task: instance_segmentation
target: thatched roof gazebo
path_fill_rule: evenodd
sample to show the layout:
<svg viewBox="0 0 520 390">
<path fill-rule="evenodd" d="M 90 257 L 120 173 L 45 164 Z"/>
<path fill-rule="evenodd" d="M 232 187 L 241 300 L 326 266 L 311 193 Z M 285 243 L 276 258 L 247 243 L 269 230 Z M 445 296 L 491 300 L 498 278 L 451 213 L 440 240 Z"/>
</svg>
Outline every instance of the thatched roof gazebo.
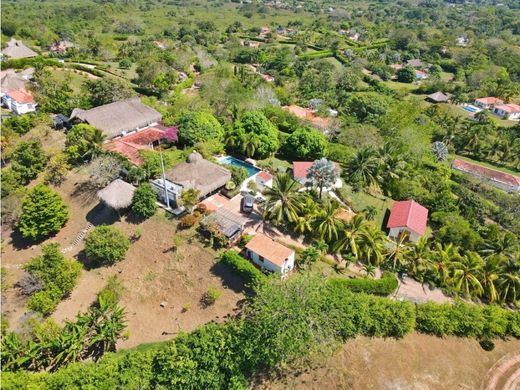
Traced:
<svg viewBox="0 0 520 390">
<path fill-rule="evenodd" d="M 98 191 L 97 195 L 101 202 L 114 209 L 117 211 L 121 209 L 127 208 L 132 204 L 132 200 L 135 189 L 135 187 L 128 183 L 120 179 L 116 179 L 104 188 L 102 190 Z"/>
</svg>

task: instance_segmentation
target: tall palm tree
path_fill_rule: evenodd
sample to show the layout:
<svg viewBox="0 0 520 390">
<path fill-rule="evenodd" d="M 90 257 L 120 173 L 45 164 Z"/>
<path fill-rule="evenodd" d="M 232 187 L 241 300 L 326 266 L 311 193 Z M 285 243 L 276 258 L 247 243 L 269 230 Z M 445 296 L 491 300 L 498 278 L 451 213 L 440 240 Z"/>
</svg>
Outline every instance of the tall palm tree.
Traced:
<svg viewBox="0 0 520 390">
<path fill-rule="evenodd" d="M 479 279 L 479 275 L 481 275 L 484 263 L 483 259 L 475 252 L 469 251 L 457 261 L 451 263 L 452 272 L 450 280 L 450 284 L 455 288 L 455 290 L 461 293 L 466 297 L 477 296 L 482 296 L 484 292 L 483 287 Z"/>
<path fill-rule="evenodd" d="M 357 242 L 358 238 L 361 233 L 366 227 L 368 223 L 362 214 L 357 214 L 347 223 L 344 226 L 340 234 L 340 238 L 334 243 L 333 248 L 336 253 L 342 252 L 348 250 L 357 260 L 359 254 Z"/>
<path fill-rule="evenodd" d="M 436 242 L 434 247 L 428 260 L 428 267 L 434 276 L 435 279 L 442 285 L 446 285 L 450 274 L 450 267 L 452 262 L 460 260 L 460 255 L 457 247 L 451 243 L 443 246 L 441 243 Z"/>
<path fill-rule="evenodd" d="M 371 146 L 365 147 L 358 151 L 354 158 L 347 164 L 347 170 L 350 180 L 366 188 L 378 184 L 378 171 L 379 163 L 376 152 Z"/>
<path fill-rule="evenodd" d="M 267 188 L 265 192 L 266 200 L 264 212 L 263 214 L 264 218 L 272 219 L 276 224 L 285 223 L 290 223 L 295 221 L 301 211 L 302 197 L 297 191 L 297 182 L 292 179 L 288 174 L 279 174 L 274 179 L 272 188 Z"/>
<path fill-rule="evenodd" d="M 482 272 L 480 278 L 482 285 L 484 289 L 485 295 L 490 303 L 496 302 L 499 298 L 499 294 L 497 288 L 497 283 L 504 269 L 505 260 L 503 256 L 495 255 L 488 258 L 485 262 L 482 268 Z"/>
<path fill-rule="evenodd" d="M 520 250 L 517 251 L 510 260 L 509 258 L 503 266 L 503 270 L 499 276 L 497 283 L 500 301 L 503 303 L 508 302 L 517 302 L 520 298 Z"/>
<path fill-rule="evenodd" d="M 380 229 L 372 225 L 367 225 L 361 232 L 359 235 L 356 243 L 358 248 L 360 258 L 370 264 L 379 265 L 382 263 L 384 256 L 386 238 Z"/>
<path fill-rule="evenodd" d="M 316 231 L 320 239 L 323 239 L 327 242 L 332 242 L 337 241 L 338 237 L 338 232 L 341 227 L 341 220 L 337 216 L 339 209 L 339 203 L 334 200 L 330 201 L 327 201 L 322 205 L 322 209 L 317 214 L 315 219 Z"/>
<path fill-rule="evenodd" d="M 406 231 L 402 231 L 396 239 L 394 243 L 393 241 L 389 250 L 386 257 L 387 261 L 391 263 L 393 270 L 406 268 L 405 267 L 409 264 L 410 258 L 412 252 L 412 248 L 409 241 L 409 235 Z"/>
<path fill-rule="evenodd" d="M 421 237 L 417 243 L 411 247 L 411 252 L 409 258 L 408 268 L 408 272 L 413 275 L 417 278 L 422 276 L 427 267 L 427 263 L 430 256 L 431 255 L 427 239 Z"/>
<path fill-rule="evenodd" d="M 249 157 L 252 157 L 256 152 L 261 143 L 260 139 L 259 138 L 256 134 L 244 134 L 241 139 L 240 141 L 241 145 L 241 149 L 244 154 Z"/>
<path fill-rule="evenodd" d="M 363 209 L 363 213 L 368 221 L 370 221 L 374 220 L 376 215 L 377 215 L 377 208 L 374 206 L 368 206 Z"/>
<path fill-rule="evenodd" d="M 484 242 L 484 245 L 480 252 L 483 256 L 503 255 L 508 257 L 512 256 L 518 246 L 518 241 L 514 234 L 506 232 Z"/>
</svg>

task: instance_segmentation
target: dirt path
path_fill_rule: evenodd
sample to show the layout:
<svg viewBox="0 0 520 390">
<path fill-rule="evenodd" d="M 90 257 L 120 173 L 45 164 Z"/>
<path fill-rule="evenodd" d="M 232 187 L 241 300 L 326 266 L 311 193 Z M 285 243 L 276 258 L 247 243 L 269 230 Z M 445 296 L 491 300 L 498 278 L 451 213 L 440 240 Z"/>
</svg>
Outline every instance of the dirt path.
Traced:
<svg viewBox="0 0 520 390">
<path fill-rule="evenodd" d="M 488 372 L 487 376 L 484 381 L 482 388 L 486 390 L 516 390 L 520 384 L 520 353 L 515 354 L 509 354 L 505 356 L 496 363 L 493 366 Z"/>
</svg>

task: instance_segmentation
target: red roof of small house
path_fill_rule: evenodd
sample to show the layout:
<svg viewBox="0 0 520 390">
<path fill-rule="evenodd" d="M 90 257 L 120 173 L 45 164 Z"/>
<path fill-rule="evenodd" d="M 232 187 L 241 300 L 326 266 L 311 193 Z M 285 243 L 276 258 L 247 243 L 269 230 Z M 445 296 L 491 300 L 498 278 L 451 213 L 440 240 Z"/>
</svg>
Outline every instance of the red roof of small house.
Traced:
<svg viewBox="0 0 520 390">
<path fill-rule="evenodd" d="M 474 101 L 487 105 L 503 104 L 503 102 L 501 99 L 494 97 L 486 97 L 482 98 L 479 98 Z"/>
<path fill-rule="evenodd" d="M 140 131 L 115 139 L 104 145 L 104 148 L 110 151 L 116 152 L 126 157 L 134 164 L 139 166 L 144 163 L 140 155 L 140 150 L 151 150 L 150 144 L 164 138 L 164 131 L 158 129 L 153 127 L 149 127 Z"/>
<path fill-rule="evenodd" d="M 422 236 L 425 232 L 426 228 L 428 213 L 428 209 L 413 200 L 408 200 L 406 201 L 398 201 L 394 202 L 391 211 L 387 226 L 389 228 L 406 228 Z"/>
<path fill-rule="evenodd" d="M 31 92 L 25 89 L 20 89 L 16 90 L 11 90 L 6 94 L 18 103 L 35 103 L 34 97 L 33 96 Z"/>
<path fill-rule="evenodd" d="M 498 104 L 500 105 L 495 105 L 495 109 L 498 109 L 508 113 L 516 113 L 520 112 L 520 106 L 516 104 Z"/>
<path fill-rule="evenodd" d="M 257 177 L 265 181 L 268 181 L 272 179 L 273 177 L 272 175 L 267 172 L 263 171 L 262 171 L 257 174 Z"/>
<path fill-rule="evenodd" d="M 302 179 L 307 177 L 307 172 L 314 162 L 315 161 L 294 161 L 293 164 L 293 177 L 296 179 Z M 334 163 L 335 165 L 338 173 L 340 172 L 340 168 L 339 163 L 335 162 Z"/>
<path fill-rule="evenodd" d="M 269 237 L 261 233 L 257 233 L 246 245 L 246 248 L 255 253 L 274 264 L 282 267 L 286 259 L 293 254 L 293 250 L 275 241 Z"/>
<path fill-rule="evenodd" d="M 403 68 L 403 65 L 402 64 L 398 64 L 396 63 L 389 66 L 395 70 L 398 70 Z"/>
<path fill-rule="evenodd" d="M 283 109 L 291 113 L 299 118 L 307 120 L 311 122 L 314 126 L 323 128 L 330 126 L 331 122 L 329 118 L 323 118 L 315 115 L 313 111 L 310 109 L 294 105 L 283 107 Z"/>
<path fill-rule="evenodd" d="M 425 72 L 420 70 L 417 70 L 415 71 L 416 75 L 425 76 L 429 75 Z"/>
<path fill-rule="evenodd" d="M 469 173 L 503 183 L 514 186 L 520 186 L 520 176 L 517 176 L 493 169 L 479 165 L 467 161 L 456 159 L 452 163 L 452 167 L 458 170 Z"/>
</svg>

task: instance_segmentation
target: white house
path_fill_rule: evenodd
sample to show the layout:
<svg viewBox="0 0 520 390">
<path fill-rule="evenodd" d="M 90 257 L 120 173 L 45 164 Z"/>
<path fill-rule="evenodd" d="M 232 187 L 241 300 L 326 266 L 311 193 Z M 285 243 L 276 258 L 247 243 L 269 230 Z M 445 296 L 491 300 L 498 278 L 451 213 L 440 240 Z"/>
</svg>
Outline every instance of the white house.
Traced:
<svg viewBox="0 0 520 390">
<path fill-rule="evenodd" d="M 413 200 L 409 200 L 405 201 L 397 201 L 393 203 L 389 219 L 388 218 L 387 228 L 389 228 L 389 238 L 394 239 L 398 237 L 404 230 L 408 234 L 409 241 L 416 242 L 425 234 L 428 214 L 428 209 Z"/>
<path fill-rule="evenodd" d="M 267 172 L 263 171 L 261 171 L 256 175 L 255 179 L 256 183 L 259 187 L 262 190 L 267 187 L 271 189 L 273 181 L 273 176 Z"/>
<path fill-rule="evenodd" d="M 474 105 L 480 108 L 485 109 L 491 109 L 496 105 L 500 105 L 504 103 L 501 99 L 494 97 L 484 97 L 482 98 L 478 98 L 474 101 Z"/>
<path fill-rule="evenodd" d="M 248 243 L 246 246 L 246 253 L 248 258 L 264 270 L 279 273 L 283 276 L 290 272 L 294 268 L 295 256 L 295 251 L 282 245 L 265 235 L 258 232 Z"/>
<path fill-rule="evenodd" d="M 2 96 L 2 104 L 10 110 L 17 115 L 20 115 L 36 111 L 37 105 L 31 92 L 26 90 L 22 88 L 17 90 L 11 90 L 6 93 Z"/>
<path fill-rule="evenodd" d="M 514 120 L 516 119 L 520 119 L 520 105 L 514 104 L 502 104 L 498 105 L 495 105 L 493 108 L 492 113 L 504 119 Z"/>
</svg>

